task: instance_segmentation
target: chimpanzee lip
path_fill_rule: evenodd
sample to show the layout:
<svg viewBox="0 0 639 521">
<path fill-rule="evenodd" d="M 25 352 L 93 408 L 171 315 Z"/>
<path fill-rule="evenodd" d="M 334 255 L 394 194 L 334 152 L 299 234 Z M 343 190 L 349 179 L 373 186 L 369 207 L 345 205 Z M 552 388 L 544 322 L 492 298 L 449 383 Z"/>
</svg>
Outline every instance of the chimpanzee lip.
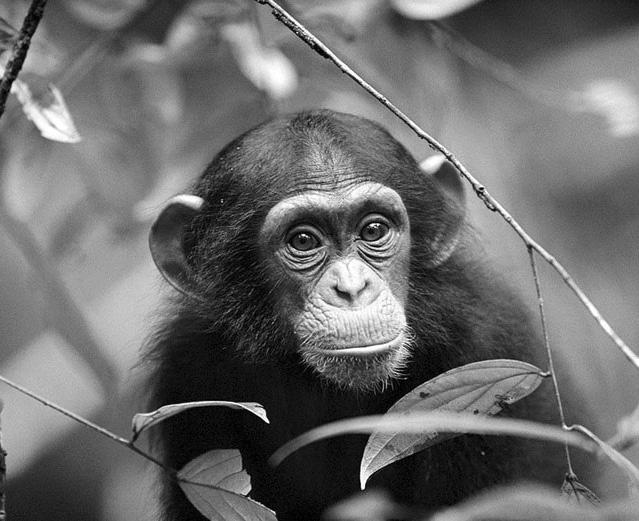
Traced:
<svg viewBox="0 0 639 521">
<path fill-rule="evenodd" d="M 313 351 L 322 355 L 339 357 L 343 356 L 358 357 L 373 357 L 387 352 L 392 350 L 403 343 L 404 339 L 404 335 L 402 331 L 397 337 L 392 340 L 383 343 L 360 346 L 335 347 L 330 349 L 314 349 Z"/>
</svg>

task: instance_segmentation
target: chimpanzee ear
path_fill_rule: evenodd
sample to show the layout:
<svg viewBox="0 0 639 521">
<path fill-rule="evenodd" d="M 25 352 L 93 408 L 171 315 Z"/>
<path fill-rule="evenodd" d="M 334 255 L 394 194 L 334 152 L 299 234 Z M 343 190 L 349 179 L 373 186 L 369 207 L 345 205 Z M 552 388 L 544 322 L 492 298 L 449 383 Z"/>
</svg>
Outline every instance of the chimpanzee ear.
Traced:
<svg viewBox="0 0 639 521">
<path fill-rule="evenodd" d="M 459 172 L 442 154 L 437 154 L 427 158 L 420 163 L 420 167 L 425 173 L 433 178 L 448 200 L 449 206 L 448 210 L 449 218 L 433 241 L 431 248 L 434 253 L 434 257 L 429 264 L 430 267 L 435 267 L 446 261 L 457 247 L 465 218 L 465 198 L 464 187 Z"/>
<path fill-rule="evenodd" d="M 425 159 L 420 163 L 420 167 L 425 173 L 433 176 L 439 186 L 452 200 L 457 202 L 460 208 L 465 208 L 465 195 L 464 188 L 460 174 L 454 166 L 441 154 L 436 154 Z"/>
<path fill-rule="evenodd" d="M 176 196 L 169 200 L 165 207 L 152 225 L 149 237 L 149 244 L 153 260 L 165 279 L 175 288 L 186 295 L 195 296 L 192 290 L 193 284 L 193 278 L 191 268 L 188 263 L 184 249 L 183 238 L 186 227 L 200 213 L 204 200 L 197 196 L 184 194 Z"/>
</svg>

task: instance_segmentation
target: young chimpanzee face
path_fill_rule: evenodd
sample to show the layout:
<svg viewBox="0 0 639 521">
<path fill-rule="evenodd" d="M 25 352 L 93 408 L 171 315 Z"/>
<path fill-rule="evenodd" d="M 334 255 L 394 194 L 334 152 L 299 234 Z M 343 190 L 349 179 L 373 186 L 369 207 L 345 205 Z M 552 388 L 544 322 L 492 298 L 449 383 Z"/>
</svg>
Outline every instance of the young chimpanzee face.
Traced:
<svg viewBox="0 0 639 521">
<path fill-rule="evenodd" d="M 260 232 L 261 253 L 272 272 L 271 279 L 278 281 L 279 309 L 292 322 L 303 361 L 325 378 L 344 388 L 368 390 L 381 388 L 393 377 L 398 375 L 408 355 L 409 337 L 404 310 L 407 293 L 408 267 L 410 248 L 410 224 L 404 204 L 396 191 L 378 183 L 336 179 L 330 186 L 318 186 L 282 200 L 269 211 Z"/>
<path fill-rule="evenodd" d="M 287 355 L 295 348 L 303 365 L 324 381 L 352 391 L 379 391 L 401 373 L 410 356 L 411 332 L 406 320 L 410 265 L 418 263 L 421 269 L 431 269 L 445 262 L 455 247 L 463 213 L 436 178 L 445 165 L 440 159 L 429 176 L 400 144 L 372 121 L 324 110 L 277 118 L 244 134 L 219 153 L 193 188 L 196 195 L 179 195 L 168 204 L 152 228 L 151 244 L 154 260 L 169 282 L 192 299 L 190 307 L 216 323 L 212 325 L 232 338 L 232 350 L 247 361 L 274 360 L 273 353 Z M 455 191 L 460 182 L 455 172 L 448 182 Z"/>
</svg>

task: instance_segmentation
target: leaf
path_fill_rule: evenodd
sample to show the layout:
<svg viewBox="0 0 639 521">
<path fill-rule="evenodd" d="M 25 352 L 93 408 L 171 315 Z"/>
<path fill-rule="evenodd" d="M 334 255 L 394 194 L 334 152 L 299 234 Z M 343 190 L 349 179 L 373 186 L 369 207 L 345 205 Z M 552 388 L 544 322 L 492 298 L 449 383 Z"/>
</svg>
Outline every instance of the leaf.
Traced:
<svg viewBox="0 0 639 521">
<path fill-rule="evenodd" d="M 626 450 L 639 441 L 639 405 L 632 413 L 622 418 L 617 425 L 617 431 L 615 434 L 607 443 L 612 446 L 617 450 Z"/>
<path fill-rule="evenodd" d="M 34 124 L 38 129 L 43 137 L 50 140 L 67 143 L 78 143 L 81 138 L 76 128 L 60 91 L 52 84 L 48 84 L 48 96 L 38 99 L 33 95 L 28 85 L 20 80 L 16 80 L 13 84 L 11 91 L 15 94 L 22 107 L 24 113 Z"/>
<path fill-rule="evenodd" d="M 556 491 L 547 487 L 526 485 L 506 487 L 497 487 L 454 506 L 438 512 L 428 519 L 432 521 L 540 521 L 636 521 L 639 513 L 639 505 L 636 501 L 618 500 L 594 509 L 592 505 L 570 504 L 556 494 Z"/>
<path fill-rule="evenodd" d="M 598 506 L 601 502 L 597 495 L 580 482 L 578 480 L 575 474 L 570 473 L 565 475 L 565 478 L 561 488 L 561 495 L 568 500 L 569 503 L 576 504 L 589 504 Z"/>
<path fill-rule="evenodd" d="M 580 109 L 598 114 L 606 121 L 608 128 L 608 133 L 614 137 L 621 138 L 626 138 L 637 135 L 639 131 L 639 102 L 636 95 L 631 86 L 619 80 L 613 79 L 598 79 L 589 83 L 585 89 L 578 96 Z"/>
<path fill-rule="evenodd" d="M 579 432 L 586 436 L 596 443 L 601 452 L 607 456 L 614 464 L 625 472 L 628 478 L 629 487 L 632 494 L 639 495 L 639 469 L 627 458 L 608 444 L 599 438 L 587 428 L 581 425 L 571 425 L 570 430 Z"/>
<path fill-rule="evenodd" d="M 139 413 L 134 416 L 132 422 L 133 440 L 134 442 L 143 431 L 165 420 L 170 417 L 189 409 L 201 407 L 220 406 L 236 409 L 242 409 L 254 414 L 267 423 L 269 422 L 266 412 L 261 404 L 252 402 L 209 401 L 196 401 L 165 405 L 154 411 L 147 413 Z"/>
<path fill-rule="evenodd" d="M 362 492 L 349 497 L 334 504 L 324 511 L 322 519 L 338 520 L 345 521 L 357 521 L 413 519 L 414 512 L 409 508 L 394 502 L 387 491 L 380 490 Z"/>
<path fill-rule="evenodd" d="M 239 450 L 233 449 L 220 449 L 206 452 L 191 461 L 180 470 L 177 477 L 182 480 L 213 486 L 242 495 L 247 495 L 251 490 L 250 477 L 244 468 Z"/>
<path fill-rule="evenodd" d="M 304 14 L 304 20 L 314 26 L 321 28 L 324 32 L 331 31 L 345 40 L 350 41 L 363 34 L 372 21 L 379 16 L 380 8 L 383 9 L 382 0 L 330 0 L 323 2 L 318 2 L 307 9 Z"/>
<path fill-rule="evenodd" d="M 438 19 L 452 15 L 469 7 L 480 2 L 482 0 L 391 0 L 391 4 L 394 9 L 407 18 L 419 20 L 427 20 Z"/>
<path fill-rule="evenodd" d="M 228 42 L 239 67 L 243 74 L 259 89 L 263 91 L 272 99 L 278 100 L 288 97 L 297 89 L 298 83 L 297 71 L 289 59 L 277 48 L 262 45 L 259 33 L 254 25 L 247 23 L 235 23 L 226 25 L 221 29 L 221 34 Z"/>
<path fill-rule="evenodd" d="M 404 414 L 408 415 L 421 411 L 447 411 L 494 415 L 501 411 L 504 404 L 512 404 L 533 392 L 540 384 L 544 375 L 539 368 L 527 363 L 515 360 L 499 359 L 501 360 L 487 360 L 469 364 L 451 370 L 438 376 L 419 386 L 396 402 L 386 414 Z M 360 479 L 362 488 L 373 473 L 390 464 L 459 434 L 450 432 L 443 434 L 435 432 L 424 432 L 417 434 L 387 433 L 372 433 L 365 448 L 360 468 Z"/>
<path fill-rule="evenodd" d="M 277 465 L 294 452 L 307 445 L 325 439 L 345 434 L 383 432 L 394 434 L 400 433 L 419 434 L 429 431 L 479 434 L 488 435 L 504 435 L 549 441 L 571 445 L 589 452 L 597 452 L 597 444 L 581 435 L 574 432 L 568 432 L 556 426 L 531 421 L 507 418 L 497 418 L 445 411 L 433 411 L 429 412 L 416 412 L 409 415 L 403 414 L 393 414 L 364 416 L 337 421 L 317 427 L 291 440 L 279 448 L 268 460 L 271 465 Z"/>
<path fill-rule="evenodd" d="M 249 474 L 243 468 L 241 456 L 238 450 L 212 450 L 201 455 L 190 462 L 182 469 L 177 474 L 179 485 L 189 500 L 207 519 L 217 521 L 276 521 L 275 513 L 259 503 L 244 496 L 251 491 Z"/>
<path fill-rule="evenodd" d="M 148 4 L 148 0 L 66 0 L 65 4 L 68 10 L 78 19 L 82 22 L 90 26 L 95 27 L 101 30 L 114 30 L 123 26 Z"/>
</svg>

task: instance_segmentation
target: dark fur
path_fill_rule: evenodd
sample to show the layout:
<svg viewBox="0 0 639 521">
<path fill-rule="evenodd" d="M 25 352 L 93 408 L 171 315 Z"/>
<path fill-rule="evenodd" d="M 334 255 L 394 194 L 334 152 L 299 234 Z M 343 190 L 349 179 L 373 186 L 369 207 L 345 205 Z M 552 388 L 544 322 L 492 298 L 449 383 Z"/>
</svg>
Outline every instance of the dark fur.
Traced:
<svg viewBox="0 0 639 521">
<path fill-rule="evenodd" d="M 379 126 L 360 118 L 321 110 L 277 119 L 251 131 L 227 146 L 211 163 L 193 190 L 207 201 L 203 212 L 191 229 L 185 242 L 204 302 L 180 296 L 154 337 L 148 359 L 154 364 L 152 408 L 178 402 L 209 399 L 262 402 L 272 422 L 270 426 L 240 411 L 201 409 L 185 412 L 157 427 L 165 462 L 176 470 L 200 454 L 214 448 L 239 448 L 252 479 L 252 496 L 275 510 L 280 520 L 313 520 L 326 506 L 357 491 L 359 463 L 366 437 L 350 435 L 305 447 L 273 471 L 265 462 L 274 450 L 293 437 L 320 424 L 347 417 L 385 412 L 394 402 L 417 385 L 449 369 L 480 359 L 512 358 L 544 364 L 535 358 L 541 347 L 519 300 L 459 247 L 447 262 L 433 270 L 425 267 L 433 256 L 427 239 L 456 217 L 457 209 L 419 169 L 413 158 Z M 382 393 L 354 393 L 328 385 L 300 363 L 291 327 L 273 306 L 279 286 L 259 261 L 258 232 L 267 210 L 279 200 L 303 188 L 309 175 L 326 179 L 344 172 L 354 173 L 363 180 L 374 180 L 394 188 L 403 198 L 411 223 L 411 261 L 407 319 L 415 337 L 413 355 L 402 379 L 396 380 Z M 374 475 L 368 487 L 385 486 L 400 501 L 432 507 L 451 504 L 481 488 L 519 478 L 561 479 L 561 460 L 545 447 L 509 438 L 462 436 L 395 464 Z M 182 521 L 203 519 L 169 479 L 164 494 L 165 520 Z M 535 394 L 510 408 L 506 413 L 546 421 L 554 407 L 544 385 Z"/>
</svg>

